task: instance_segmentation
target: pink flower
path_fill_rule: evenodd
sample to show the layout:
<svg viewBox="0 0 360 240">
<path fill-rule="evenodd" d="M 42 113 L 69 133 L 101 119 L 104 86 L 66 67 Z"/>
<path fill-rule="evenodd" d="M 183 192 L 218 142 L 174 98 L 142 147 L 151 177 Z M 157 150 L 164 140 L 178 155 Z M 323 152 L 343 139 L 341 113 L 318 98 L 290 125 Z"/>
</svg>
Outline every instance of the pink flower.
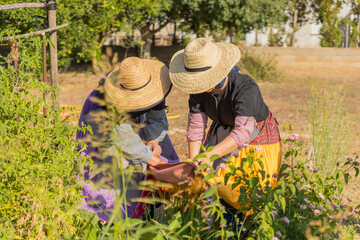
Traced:
<svg viewBox="0 0 360 240">
<path fill-rule="evenodd" d="M 272 214 L 275 216 L 279 214 L 275 211 L 272 211 Z"/>
<path fill-rule="evenodd" d="M 280 238 L 282 237 L 282 235 L 280 231 L 276 231 L 275 234 L 276 235 Z"/>
<path fill-rule="evenodd" d="M 339 197 L 336 195 L 334 195 L 334 198 L 338 200 L 339 200 Z"/>
<path fill-rule="evenodd" d="M 241 146 L 241 150 L 243 148 L 248 148 L 250 146 L 247 144 L 242 144 Z"/>
<path fill-rule="evenodd" d="M 292 134 L 289 138 L 292 140 L 299 139 L 299 135 L 297 134 Z"/>
<path fill-rule="evenodd" d="M 258 146 L 254 148 L 255 151 L 260 152 L 262 151 L 262 147 L 260 146 Z"/>
<path fill-rule="evenodd" d="M 274 237 L 270 240 L 279 240 L 279 238 L 278 237 Z"/>
<path fill-rule="evenodd" d="M 220 166 L 221 169 L 224 170 L 228 167 L 227 166 L 225 163 L 221 163 Z"/>
<path fill-rule="evenodd" d="M 306 209 L 308 207 L 306 205 L 302 205 L 301 204 L 300 209 Z"/>
<path fill-rule="evenodd" d="M 312 212 L 314 212 L 314 214 L 319 214 L 320 212 L 320 210 L 316 209 Z"/>
</svg>

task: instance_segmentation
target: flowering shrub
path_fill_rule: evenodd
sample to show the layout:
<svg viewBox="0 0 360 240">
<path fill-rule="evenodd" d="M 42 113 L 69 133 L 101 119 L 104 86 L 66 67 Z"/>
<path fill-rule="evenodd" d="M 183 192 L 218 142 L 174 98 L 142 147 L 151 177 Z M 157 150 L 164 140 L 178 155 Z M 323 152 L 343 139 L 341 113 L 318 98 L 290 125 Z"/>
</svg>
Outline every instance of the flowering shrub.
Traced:
<svg viewBox="0 0 360 240">
<path fill-rule="evenodd" d="M 359 161 L 349 158 L 344 162 L 335 164 L 336 170 L 333 175 L 325 176 L 309 165 L 309 162 L 298 162 L 294 163 L 300 152 L 302 147 L 298 135 L 293 134 L 284 142 L 291 145 L 291 149 L 285 152 L 286 163 L 282 165 L 279 173 L 272 176 L 265 176 L 265 170 L 256 168 L 252 163 L 256 161 L 261 163 L 261 159 L 254 159 L 254 148 L 250 153 L 249 157 L 241 159 L 244 163 L 248 162 L 252 169 L 251 175 L 243 175 L 243 171 L 242 167 L 236 168 L 229 163 L 225 163 L 232 171 L 225 176 L 225 183 L 231 175 L 235 176 L 236 180 L 232 187 L 241 186 L 239 193 L 240 211 L 246 215 L 246 220 L 240 223 L 244 229 L 236 234 L 240 237 L 246 230 L 248 239 L 306 239 L 312 236 L 320 237 L 326 239 L 332 239 L 341 238 L 339 234 L 341 227 L 352 223 L 355 212 L 349 204 L 349 199 L 341 196 L 344 181 L 346 185 L 350 177 L 350 173 L 354 172 L 356 177 L 359 173 Z M 276 179 L 276 183 L 271 185 L 272 179 Z M 265 180 L 264 184 L 260 183 Z"/>
</svg>

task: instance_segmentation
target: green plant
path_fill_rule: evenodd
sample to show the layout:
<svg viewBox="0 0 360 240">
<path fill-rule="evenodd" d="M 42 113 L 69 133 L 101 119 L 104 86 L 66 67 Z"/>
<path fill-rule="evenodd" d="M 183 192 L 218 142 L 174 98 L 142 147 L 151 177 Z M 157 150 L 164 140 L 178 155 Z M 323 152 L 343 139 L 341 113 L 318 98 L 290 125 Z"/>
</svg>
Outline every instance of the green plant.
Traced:
<svg viewBox="0 0 360 240">
<path fill-rule="evenodd" d="M 302 146 L 298 139 L 297 135 L 293 134 L 290 138 L 285 141 L 285 145 L 291 143 L 292 147 L 285 153 L 285 159 L 291 160 L 291 165 L 283 164 L 278 174 L 271 176 L 265 176 L 265 172 L 262 168 L 262 163 L 260 158 L 255 159 L 252 152 L 247 158 L 242 159 L 242 166 L 248 164 L 253 171 L 246 175 L 242 167 L 236 168 L 227 162 L 227 165 L 232 171 L 225 176 L 225 183 L 230 176 L 235 176 L 236 180 L 232 187 L 241 186 L 239 193 L 240 212 L 247 212 L 250 217 L 242 223 L 243 228 L 247 229 L 247 239 L 306 239 L 312 237 L 317 237 L 321 239 L 334 239 L 339 237 L 339 229 L 348 224 L 354 225 L 353 218 L 354 212 L 351 206 L 348 204 L 349 200 L 341 197 L 343 186 L 343 182 L 348 183 L 351 173 L 355 171 L 355 177 L 358 176 L 360 163 L 356 160 L 348 159 L 344 162 L 336 164 L 336 170 L 334 174 L 323 177 L 315 168 L 305 166 L 309 163 L 295 162 L 301 150 Z M 271 184 L 271 179 L 276 179 L 278 184 Z M 261 167 L 257 168 L 254 162 L 258 162 Z M 242 232 L 237 232 L 238 236 L 241 237 Z M 266 179 L 265 185 L 260 183 Z"/>
<path fill-rule="evenodd" d="M 250 48 L 241 48 L 242 56 L 240 61 L 237 66 L 239 67 L 240 71 L 251 76 L 255 81 L 259 81 L 266 82 L 266 81 L 273 82 L 280 81 L 282 77 L 282 73 L 277 69 L 277 62 L 275 61 L 273 56 L 265 54 L 261 52 L 256 52 Z"/>
<path fill-rule="evenodd" d="M 79 193 L 78 176 L 84 160 L 76 150 L 78 145 L 73 139 L 76 128 L 61 117 L 61 113 L 55 105 L 54 100 L 45 101 L 48 95 L 56 96 L 57 88 L 48 86 L 39 79 L 42 70 L 41 51 L 41 42 L 34 38 L 30 38 L 23 42 L 19 42 L 19 66 L 16 71 L 11 64 L 10 56 L 1 58 L 1 63 L 8 63 L 8 65 L 0 64 L 0 174 L 2 181 L 0 181 L 0 217 L 1 221 L 0 236 L 7 239 L 32 238 L 45 239 L 63 234 L 76 232 L 77 223 L 81 222 L 76 210 L 80 199 Z M 39 113 L 44 107 L 47 111 L 46 115 Z"/>
</svg>

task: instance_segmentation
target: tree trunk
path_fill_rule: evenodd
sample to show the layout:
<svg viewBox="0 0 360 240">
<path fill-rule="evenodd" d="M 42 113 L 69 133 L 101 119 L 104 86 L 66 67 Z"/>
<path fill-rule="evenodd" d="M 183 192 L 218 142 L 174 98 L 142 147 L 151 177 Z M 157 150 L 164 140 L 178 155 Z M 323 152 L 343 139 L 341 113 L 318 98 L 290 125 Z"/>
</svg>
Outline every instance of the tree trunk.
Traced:
<svg viewBox="0 0 360 240">
<path fill-rule="evenodd" d="M 294 19 L 293 26 L 291 46 L 294 47 L 295 45 L 295 34 L 297 30 L 297 26 L 298 12 L 297 4 L 296 4 L 294 12 Z"/>
<path fill-rule="evenodd" d="M 356 44 L 356 48 L 358 48 L 360 43 L 360 18 L 359 20 L 360 15 L 357 15 L 357 29 Z"/>
<path fill-rule="evenodd" d="M 255 29 L 255 46 L 258 46 L 258 31 L 259 30 Z"/>
<path fill-rule="evenodd" d="M 92 66 L 92 70 L 93 74 L 97 74 L 99 71 L 97 59 L 97 55 L 95 50 L 93 53 Z"/>
<path fill-rule="evenodd" d="M 151 55 L 151 50 L 152 40 L 151 42 L 152 36 L 150 38 L 148 35 L 147 39 L 143 39 L 144 43 L 145 42 L 143 46 L 142 47 L 142 51 L 140 53 L 140 57 L 144 59 L 150 59 Z"/>
</svg>

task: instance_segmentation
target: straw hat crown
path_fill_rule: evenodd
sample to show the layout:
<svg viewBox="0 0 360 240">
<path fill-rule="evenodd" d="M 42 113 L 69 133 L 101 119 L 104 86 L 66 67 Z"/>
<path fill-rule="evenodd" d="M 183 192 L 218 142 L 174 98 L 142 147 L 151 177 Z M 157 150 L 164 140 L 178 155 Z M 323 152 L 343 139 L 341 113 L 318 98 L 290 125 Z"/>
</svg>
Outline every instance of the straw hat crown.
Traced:
<svg viewBox="0 0 360 240">
<path fill-rule="evenodd" d="M 106 101 L 115 106 L 118 111 L 137 111 L 149 109 L 164 100 L 164 99 L 170 91 L 171 85 L 168 68 L 162 62 L 155 60 L 142 59 L 135 57 L 129 57 L 124 60 L 106 77 L 104 87 Z"/>
<path fill-rule="evenodd" d="M 141 59 L 134 57 L 129 57 L 124 60 L 120 65 L 119 70 L 119 74 L 115 77 L 114 82 L 114 86 L 117 87 L 121 86 L 125 89 L 132 90 L 140 88 L 146 84 L 150 79 L 150 71 L 147 71 L 146 67 L 144 63 Z"/>
<path fill-rule="evenodd" d="M 181 50 L 174 54 L 170 63 L 169 73 L 171 82 L 182 91 L 191 94 L 196 94 L 205 92 L 214 87 L 223 80 L 240 59 L 241 55 L 240 49 L 234 44 L 222 42 L 218 43 L 214 43 L 210 39 L 204 38 L 198 38 L 191 41 L 184 50 Z"/>
<path fill-rule="evenodd" d="M 191 41 L 186 47 L 184 53 L 184 63 L 186 68 L 191 69 L 196 69 L 201 68 L 212 67 L 217 64 L 217 63 L 221 57 L 222 53 L 215 45 L 214 43 L 205 38 L 199 38 L 198 41 Z"/>
</svg>

